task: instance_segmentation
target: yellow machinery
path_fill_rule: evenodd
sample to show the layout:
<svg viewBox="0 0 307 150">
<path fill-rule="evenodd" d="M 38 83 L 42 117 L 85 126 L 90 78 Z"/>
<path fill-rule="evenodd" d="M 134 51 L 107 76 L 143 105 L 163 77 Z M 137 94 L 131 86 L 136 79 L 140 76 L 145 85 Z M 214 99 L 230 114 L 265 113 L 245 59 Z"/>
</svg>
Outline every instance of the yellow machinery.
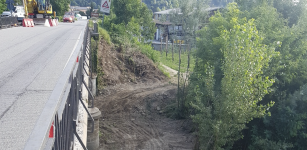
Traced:
<svg viewBox="0 0 307 150">
<path fill-rule="evenodd" d="M 25 18 L 48 18 L 53 14 L 52 9 L 52 5 L 51 5 L 49 0 L 23 0 L 25 12 Z"/>
</svg>

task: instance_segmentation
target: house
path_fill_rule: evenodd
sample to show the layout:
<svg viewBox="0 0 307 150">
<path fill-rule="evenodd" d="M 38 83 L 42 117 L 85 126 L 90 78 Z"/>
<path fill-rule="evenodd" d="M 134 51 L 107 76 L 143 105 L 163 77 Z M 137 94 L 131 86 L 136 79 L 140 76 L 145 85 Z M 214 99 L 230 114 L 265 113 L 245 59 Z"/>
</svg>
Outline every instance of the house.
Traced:
<svg viewBox="0 0 307 150">
<path fill-rule="evenodd" d="M 174 41 L 174 43 L 179 43 L 180 41 L 183 45 L 184 43 L 184 33 L 182 29 L 182 25 L 178 24 L 174 24 L 170 21 L 171 19 L 171 15 L 169 14 L 173 13 L 180 12 L 180 9 L 176 8 L 174 9 L 170 9 L 158 12 L 154 12 L 153 15 L 153 20 L 156 25 L 157 29 L 156 33 L 155 34 L 154 39 L 152 42 L 153 45 L 155 49 L 161 49 L 162 46 L 156 46 L 156 44 L 161 45 L 161 44 L 166 46 L 166 43 L 169 44 L 169 41 Z M 207 12 L 208 10 L 209 16 L 212 16 L 214 13 L 216 11 L 222 8 L 220 7 L 211 7 L 206 9 Z M 181 14 L 179 13 L 178 13 L 179 15 Z M 176 39 L 176 41 L 173 40 Z"/>
<path fill-rule="evenodd" d="M 86 7 L 74 6 L 70 6 L 71 11 L 76 12 L 74 13 L 79 14 L 80 11 L 84 12 L 86 15 L 86 12 L 89 8 L 90 10 L 90 7 Z"/>
</svg>

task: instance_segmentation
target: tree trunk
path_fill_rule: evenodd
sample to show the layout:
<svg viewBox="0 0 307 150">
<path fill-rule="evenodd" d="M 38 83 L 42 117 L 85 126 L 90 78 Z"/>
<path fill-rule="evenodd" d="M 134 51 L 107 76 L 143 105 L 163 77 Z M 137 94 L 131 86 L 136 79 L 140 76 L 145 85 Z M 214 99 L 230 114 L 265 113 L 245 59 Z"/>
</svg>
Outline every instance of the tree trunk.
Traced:
<svg viewBox="0 0 307 150">
<path fill-rule="evenodd" d="M 181 112 L 183 116 L 184 113 L 184 108 L 185 108 L 184 106 L 186 98 L 186 92 L 185 94 L 186 87 L 186 83 L 188 79 L 187 80 L 187 75 L 189 71 L 190 63 L 190 46 L 188 43 L 187 48 L 188 49 L 186 49 L 188 53 L 188 62 L 186 74 L 184 80 L 184 82 L 182 90 L 182 97 L 181 104 L 181 108 L 180 112 Z"/>
<path fill-rule="evenodd" d="M 172 40 L 172 61 L 174 61 L 174 49 L 173 51 L 174 45 L 174 40 Z"/>
<path fill-rule="evenodd" d="M 161 39 L 160 42 L 160 52 L 162 56 L 162 34 L 160 38 Z"/>
<path fill-rule="evenodd" d="M 187 73 L 190 66 L 190 54 L 191 48 L 190 50 L 190 45 L 188 43 L 188 60 Z"/>
<path fill-rule="evenodd" d="M 166 40 L 166 56 L 167 58 L 168 50 L 168 35 L 167 33 Z"/>
<path fill-rule="evenodd" d="M 178 101 L 177 99 L 178 103 L 178 109 L 180 109 L 180 87 L 179 83 L 180 79 L 180 71 L 181 57 L 181 42 L 180 40 L 179 54 L 179 61 L 178 76 L 178 86 L 177 93 L 178 99 L 177 97 Z"/>
</svg>

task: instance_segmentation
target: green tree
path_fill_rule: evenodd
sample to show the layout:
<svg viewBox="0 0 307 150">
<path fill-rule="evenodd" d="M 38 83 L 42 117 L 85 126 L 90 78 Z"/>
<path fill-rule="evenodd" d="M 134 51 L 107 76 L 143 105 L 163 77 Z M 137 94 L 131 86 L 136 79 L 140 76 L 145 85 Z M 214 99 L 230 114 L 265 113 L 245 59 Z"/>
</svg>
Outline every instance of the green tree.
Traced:
<svg viewBox="0 0 307 150">
<path fill-rule="evenodd" d="M 201 149 L 213 149 L 213 150 L 226 148 L 227 149 L 231 148 L 234 142 L 242 137 L 242 131 L 246 126 L 246 124 L 255 118 L 262 117 L 269 113 L 267 111 L 273 104 L 273 102 L 265 104 L 259 104 L 263 97 L 269 93 L 269 87 L 273 85 L 273 80 L 263 74 L 263 70 L 268 67 L 271 59 L 274 55 L 279 55 L 274 51 L 274 47 L 263 44 L 263 39 L 257 30 L 253 19 L 248 20 L 240 17 L 240 12 L 235 3 L 231 3 L 224 14 L 218 13 L 210 18 L 209 25 L 200 31 L 200 36 L 198 40 L 198 49 L 195 56 L 198 60 L 195 67 L 190 81 L 190 85 L 194 90 L 189 93 L 190 104 L 196 111 L 192 118 L 195 123 L 198 124 L 198 135 Z"/>
<path fill-rule="evenodd" d="M 79 11 L 79 14 L 82 16 L 86 16 L 86 15 L 83 11 Z"/>
<path fill-rule="evenodd" d="M 52 0 L 50 1 L 52 5 L 53 11 L 56 11 L 57 15 L 60 16 L 64 15 L 65 12 L 69 10 L 69 8 L 70 0 Z"/>
<path fill-rule="evenodd" d="M 160 12 L 161 10 L 158 6 L 156 9 L 157 12 Z"/>
<path fill-rule="evenodd" d="M 199 29 L 202 23 L 204 23 L 207 15 L 206 8 L 208 8 L 208 1 L 204 0 L 191 0 L 187 1 L 183 0 L 179 0 L 178 3 L 179 7 L 172 10 L 170 12 L 168 15 L 163 15 L 159 21 L 164 22 L 169 18 L 172 25 L 167 27 L 175 29 L 170 32 L 170 37 L 168 37 L 171 41 L 176 40 L 174 41 L 180 40 L 184 41 L 185 47 L 187 48 L 188 56 L 190 59 L 190 48 L 195 47 L 196 39 L 196 33 Z M 186 98 L 186 81 L 181 86 L 179 82 L 180 80 L 180 75 L 178 75 L 178 93 L 177 91 L 178 96 L 177 98 L 179 117 L 184 117 L 186 112 L 187 112 L 187 108 L 185 104 Z M 189 71 L 189 60 L 188 58 L 188 68 L 180 68 Z M 180 30 L 175 28 L 179 26 L 180 26 Z M 180 60 L 178 65 L 179 67 L 181 62 Z M 165 31 L 169 30 L 166 27 Z M 179 44 L 181 50 L 181 44 Z M 178 59 L 181 60 L 181 58 Z"/>
<path fill-rule="evenodd" d="M 251 149 L 268 149 L 269 146 L 272 149 L 291 149 L 295 150 L 300 149 L 306 149 L 306 143 L 301 141 L 307 140 L 302 135 L 307 133 L 305 125 L 306 121 L 303 116 L 306 111 L 297 109 L 300 107 L 292 107 L 290 102 L 286 102 L 291 98 L 293 93 L 300 90 L 300 87 L 307 83 L 306 52 L 306 24 L 307 22 L 305 4 L 306 6 L 306 0 L 300 0 L 298 3 L 291 0 L 277 1 L 279 0 L 257 0 L 259 1 L 247 0 L 241 1 L 237 0 L 240 5 L 240 9 L 244 12 L 243 16 L 255 19 L 255 23 L 260 34 L 264 35 L 264 43 L 270 45 L 277 42 L 281 43 L 281 46 L 275 49 L 281 54 L 270 62 L 270 67 L 265 70 L 264 74 L 274 77 L 276 82 L 272 85 L 273 92 L 268 95 L 264 98 L 264 102 L 275 101 L 276 105 L 270 109 L 272 115 L 273 116 L 255 120 L 248 125 L 249 130 L 246 130 L 244 140 L 238 141 L 238 145 L 247 145 Z M 234 149 L 238 149 L 238 147 L 234 147 Z"/>
<path fill-rule="evenodd" d="M 0 0 L 0 14 L 4 13 L 3 12 L 6 8 L 6 0 Z"/>
<path fill-rule="evenodd" d="M 104 27 L 108 29 L 111 33 L 111 36 L 116 37 L 120 35 L 135 36 L 139 36 L 136 38 L 142 41 L 146 41 L 153 38 L 154 34 L 156 30 L 154 22 L 152 20 L 152 12 L 147 8 L 146 4 L 140 2 L 142 1 L 138 0 L 117 0 L 112 3 L 111 15 L 105 19 L 105 25 Z M 136 22 L 138 26 L 139 30 L 141 34 L 135 34 L 131 35 L 126 33 L 131 33 L 135 31 L 126 30 L 124 29 L 128 29 L 129 24 L 135 24 Z M 133 39 L 132 37 L 128 37 L 128 39 Z"/>
</svg>

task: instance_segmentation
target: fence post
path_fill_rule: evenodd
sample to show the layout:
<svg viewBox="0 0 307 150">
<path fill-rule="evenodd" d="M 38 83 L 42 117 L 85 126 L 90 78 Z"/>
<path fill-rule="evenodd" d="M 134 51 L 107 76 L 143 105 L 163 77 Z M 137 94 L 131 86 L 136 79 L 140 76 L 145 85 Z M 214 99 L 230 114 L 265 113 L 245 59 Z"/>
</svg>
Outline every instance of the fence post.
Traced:
<svg viewBox="0 0 307 150">
<path fill-rule="evenodd" d="M 92 121 L 88 121 L 88 125 L 87 142 L 87 146 L 88 150 L 97 150 L 99 147 L 99 119 L 101 116 L 101 111 L 96 107 L 92 108 L 89 108 L 89 111 L 94 120 L 94 128 L 93 132 L 89 132 L 91 129 L 93 121 L 92 123 Z"/>
</svg>

